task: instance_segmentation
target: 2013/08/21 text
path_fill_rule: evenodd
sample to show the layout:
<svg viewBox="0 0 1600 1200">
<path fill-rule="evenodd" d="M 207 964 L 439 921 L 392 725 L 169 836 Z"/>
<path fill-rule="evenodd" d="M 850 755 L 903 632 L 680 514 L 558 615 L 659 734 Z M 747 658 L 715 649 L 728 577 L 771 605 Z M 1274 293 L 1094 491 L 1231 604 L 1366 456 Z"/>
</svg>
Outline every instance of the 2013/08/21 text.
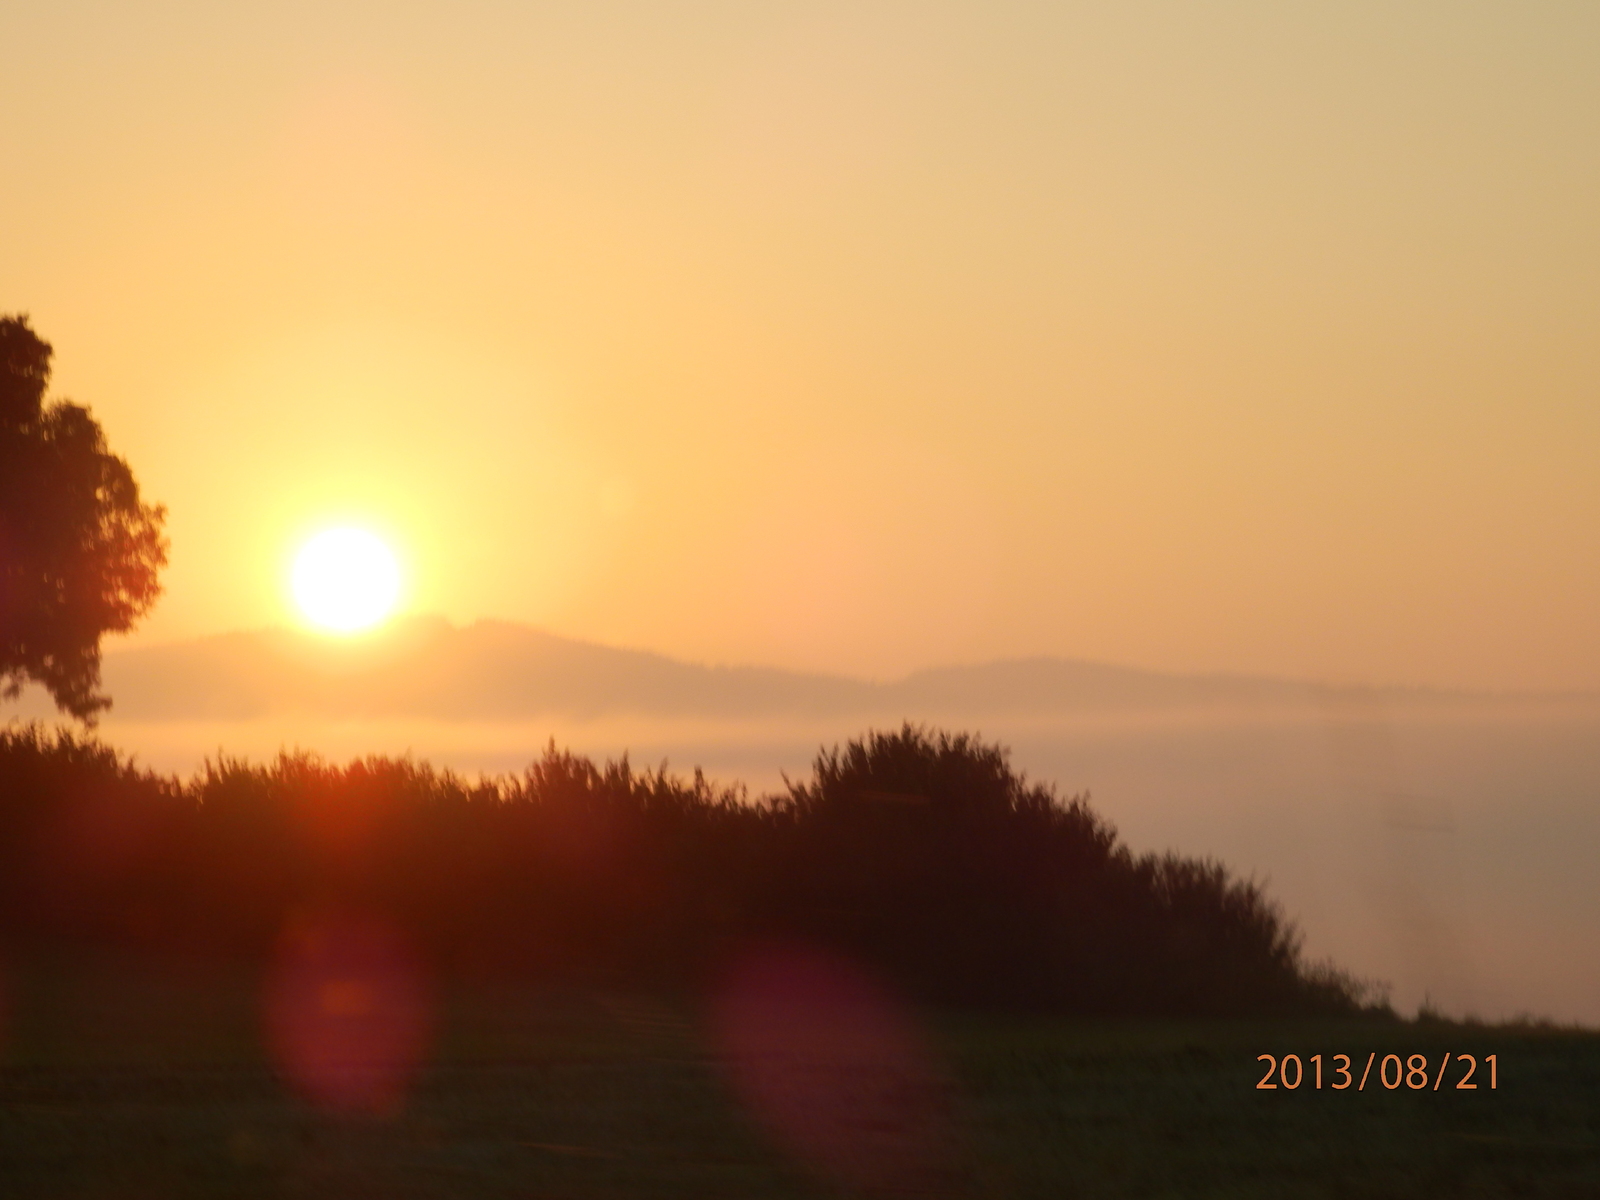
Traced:
<svg viewBox="0 0 1600 1200">
<path fill-rule="evenodd" d="M 1412 1090 L 1439 1090 L 1450 1067 L 1452 1055 L 1445 1053 L 1431 1078 L 1427 1055 L 1411 1054 L 1403 1063 L 1399 1055 L 1390 1053 L 1379 1064 L 1378 1079 L 1387 1090 L 1397 1090 L 1403 1085 Z M 1267 1063 L 1265 1074 L 1256 1085 L 1258 1090 L 1297 1089 L 1306 1081 L 1318 1090 L 1324 1086 L 1323 1068 L 1324 1056 L 1318 1053 L 1309 1057 L 1311 1080 L 1307 1080 L 1307 1070 L 1298 1054 L 1286 1054 L 1280 1059 L 1270 1054 L 1260 1054 L 1256 1059 Z M 1351 1058 L 1343 1053 L 1331 1056 L 1331 1090 L 1345 1090 L 1355 1084 L 1355 1090 L 1364 1090 L 1377 1057 L 1375 1050 L 1369 1055 L 1358 1083 L 1351 1069 Z M 1457 1054 L 1452 1057 L 1465 1068 L 1452 1086 L 1459 1090 L 1476 1090 L 1479 1085 L 1474 1079 L 1478 1069 L 1478 1060 L 1471 1054 Z M 1485 1055 L 1482 1063 L 1488 1068 L 1487 1088 L 1497 1089 L 1497 1055 Z"/>
</svg>

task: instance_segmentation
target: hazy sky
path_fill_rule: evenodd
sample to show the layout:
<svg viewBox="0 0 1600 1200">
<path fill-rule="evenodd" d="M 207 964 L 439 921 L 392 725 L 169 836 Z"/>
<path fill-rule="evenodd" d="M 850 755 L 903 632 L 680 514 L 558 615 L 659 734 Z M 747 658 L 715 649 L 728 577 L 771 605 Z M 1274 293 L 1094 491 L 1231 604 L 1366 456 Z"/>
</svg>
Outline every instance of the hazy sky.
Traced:
<svg viewBox="0 0 1600 1200">
<path fill-rule="evenodd" d="M 330 520 L 358 520 L 389 536 L 406 559 L 410 609 L 528 621 L 561 633 L 688 656 L 888 675 L 920 665 L 1043 652 L 1154 666 L 1500 687 L 1600 688 L 1600 6 L 1585 3 L 1097 3 L 925 0 L 914 3 L 94 3 L 54 0 L 0 10 L 0 312 L 24 310 L 56 348 L 56 392 L 90 404 L 153 498 L 170 505 L 167 595 L 136 637 L 160 641 L 287 620 L 286 566 L 299 540 Z"/>
</svg>

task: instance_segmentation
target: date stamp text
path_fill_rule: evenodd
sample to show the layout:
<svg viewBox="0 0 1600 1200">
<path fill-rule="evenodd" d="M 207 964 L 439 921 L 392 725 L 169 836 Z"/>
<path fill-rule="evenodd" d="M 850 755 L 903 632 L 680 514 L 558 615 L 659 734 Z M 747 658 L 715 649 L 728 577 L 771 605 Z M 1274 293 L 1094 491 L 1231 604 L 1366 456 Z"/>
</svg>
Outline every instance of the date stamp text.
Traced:
<svg viewBox="0 0 1600 1200">
<path fill-rule="evenodd" d="M 1450 1076 L 1449 1087 L 1455 1090 L 1477 1090 L 1481 1081 L 1490 1090 L 1498 1089 L 1498 1055 L 1485 1055 L 1482 1060 L 1483 1074 L 1476 1055 L 1444 1053 L 1435 1066 L 1425 1054 L 1412 1054 L 1404 1058 L 1392 1052 L 1379 1061 L 1376 1051 L 1369 1054 L 1357 1080 L 1351 1057 L 1345 1054 L 1333 1054 L 1327 1063 L 1327 1086 L 1332 1090 L 1364 1090 L 1373 1076 L 1373 1066 L 1377 1062 L 1376 1082 L 1389 1091 L 1402 1089 L 1439 1091 Z M 1269 1054 L 1257 1055 L 1257 1061 L 1266 1063 L 1265 1072 L 1256 1085 L 1257 1090 L 1297 1090 L 1304 1083 L 1317 1090 L 1325 1086 L 1324 1055 L 1319 1053 L 1302 1060 L 1298 1054 L 1287 1054 L 1280 1057 Z"/>
</svg>

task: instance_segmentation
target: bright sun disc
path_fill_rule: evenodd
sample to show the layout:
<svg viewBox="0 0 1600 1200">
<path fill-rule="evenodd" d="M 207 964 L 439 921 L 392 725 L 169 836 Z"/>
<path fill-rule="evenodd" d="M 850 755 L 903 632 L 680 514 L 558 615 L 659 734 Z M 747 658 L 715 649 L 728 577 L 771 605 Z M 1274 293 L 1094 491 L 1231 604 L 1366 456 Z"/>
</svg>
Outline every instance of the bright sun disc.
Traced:
<svg viewBox="0 0 1600 1200">
<path fill-rule="evenodd" d="M 296 558 L 291 577 L 292 594 L 304 615 L 314 624 L 340 632 L 352 632 L 374 625 L 390 613 L 398 597 L 401 582 L 397 562 L 388 547 L 378 537 L 358 528 L 337 528 L 320 533 L 307 542 Z"/>
</svg>

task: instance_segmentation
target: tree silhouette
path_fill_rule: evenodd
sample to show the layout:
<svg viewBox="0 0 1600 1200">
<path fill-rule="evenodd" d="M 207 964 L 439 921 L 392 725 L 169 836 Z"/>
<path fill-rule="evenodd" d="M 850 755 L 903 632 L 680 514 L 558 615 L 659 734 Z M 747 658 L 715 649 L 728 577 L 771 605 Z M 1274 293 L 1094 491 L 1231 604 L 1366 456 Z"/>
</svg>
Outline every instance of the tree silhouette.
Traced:
<svg viewBox="0 0 1600 1200">
<path fill-rule="evenodd" d="M 111 700 L 100 694 L 100 636 L 128 630 L 159 596 L 158 570 L 165 564 L 167 544 L 161 532 L 166 510 L 143 503 L 130 466 L 108 450 L 102 430 L 86 407 L 64 401 L 45 404 L 52 349 L 20 316 L 0 317 L 0 694 L 13 699 L 28 680 L 44 685 L 58 707 L 90 725 Z"/>
</svg>

